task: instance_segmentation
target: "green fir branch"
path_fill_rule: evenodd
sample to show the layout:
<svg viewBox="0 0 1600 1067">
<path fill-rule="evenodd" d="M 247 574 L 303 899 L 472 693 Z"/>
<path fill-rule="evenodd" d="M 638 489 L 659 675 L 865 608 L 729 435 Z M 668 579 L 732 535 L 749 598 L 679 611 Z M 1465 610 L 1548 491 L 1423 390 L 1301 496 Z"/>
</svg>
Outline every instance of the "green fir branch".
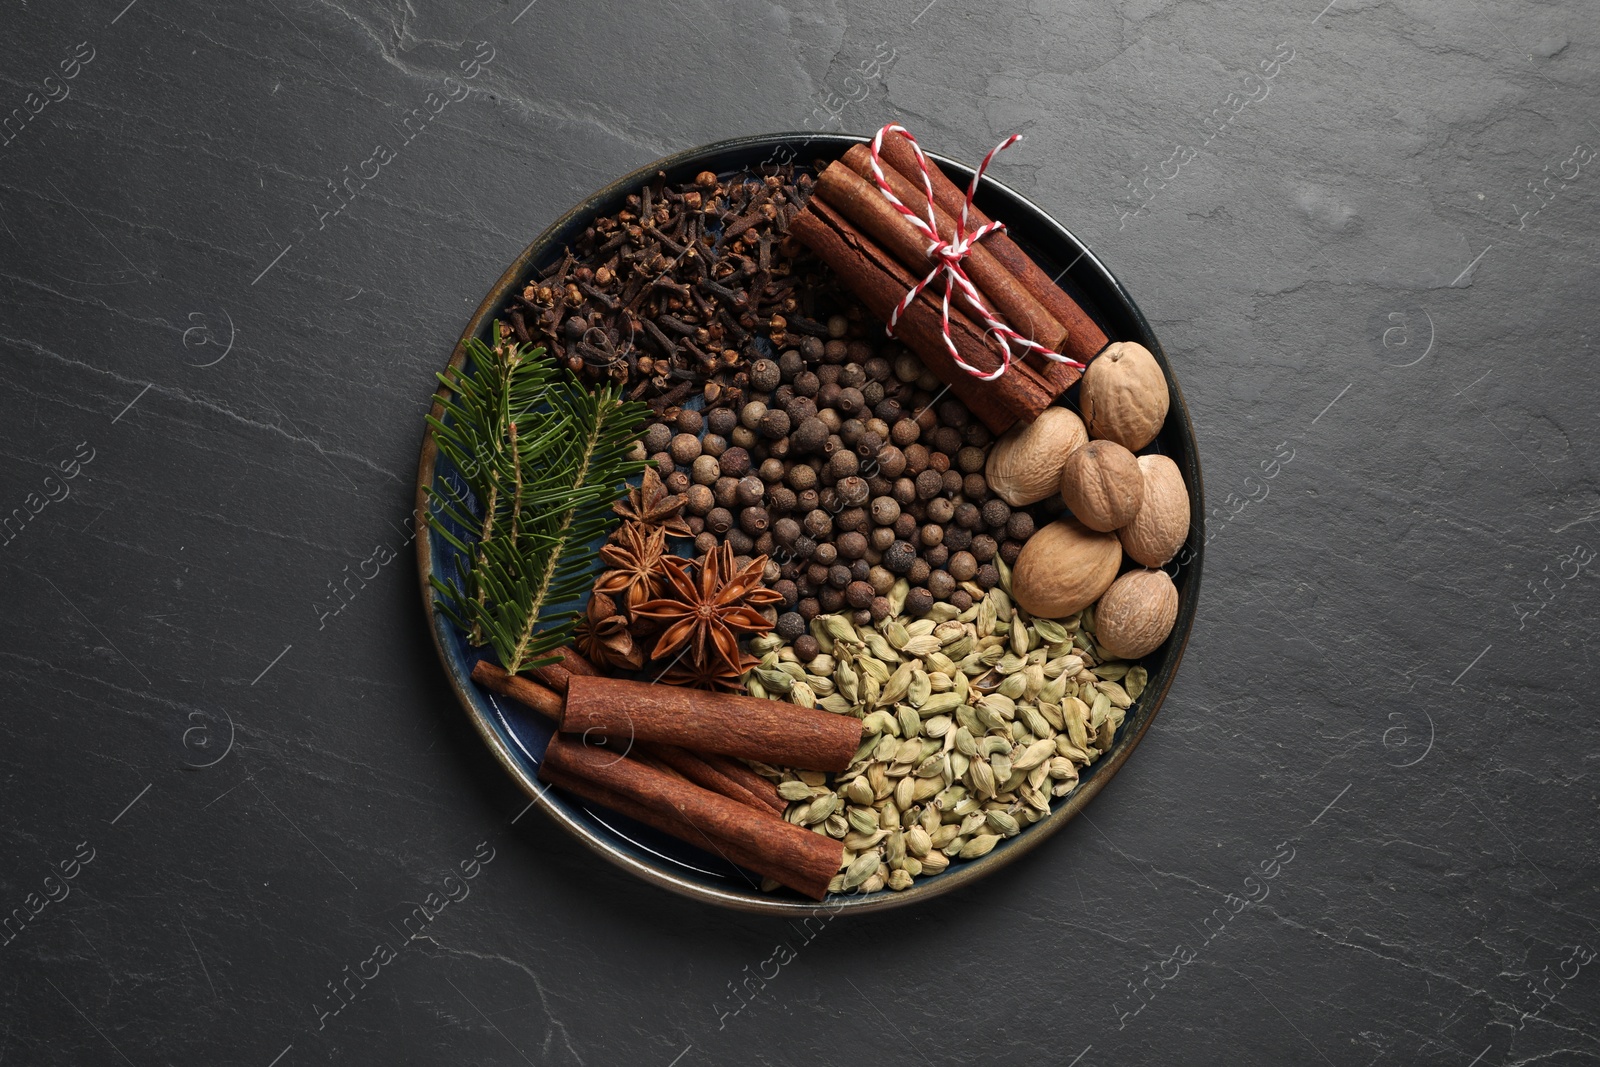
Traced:
<svg viewBox="0 0 1600 1067">
<path fill-rule="evenodd" d="M 444 481 L 428 488 L 428 524 L 456 550 L 461 583 L 431 579 L 442 610 L 478 644 L 490 646 L 510 674 L 551 662 L 551 651 L 570 640 L 575 617 L 547 618 L 549 607 L 580 597 L 592 581 L 588 543 L 607 534 L 615 522 L 611 507 L 643 463 L 627 458 L 648 414 L 645 405 L 622 402 L 619 388 L 608 386 L 592 393 L 557 368 L 543 349 L 507 344 L 494 348 L 471 340 L 465 367 L 440 374 L 442 418 L 427 418 L 440 453 L 457 468 L 478 508 L 471 508 L 466 495 Z M 460 533 L 473 530 L 469 544 Z"/>
</svg>

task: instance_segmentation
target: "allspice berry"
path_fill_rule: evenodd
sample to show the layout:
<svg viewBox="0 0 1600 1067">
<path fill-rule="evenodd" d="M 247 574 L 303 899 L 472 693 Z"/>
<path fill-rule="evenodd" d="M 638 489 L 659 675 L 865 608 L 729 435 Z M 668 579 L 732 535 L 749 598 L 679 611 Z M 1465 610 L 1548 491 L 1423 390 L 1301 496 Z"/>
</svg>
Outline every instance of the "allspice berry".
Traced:
<svg viewBox="0 0 1600 1067">
<path fill-rule="evenodd" d="M 800 524 L 792 518 L 785 517 L 777 520 L 772 526 L 772 532 L 776 543 L 780 546 L 791 549 L 801 534 Z"/>
<path fill-rule="evenodd" d="M 867 546 L 867 539 L 863 534 L 853 531 L 841 534 L 838 538 L 836 544 L 840 556 L 848 560 L 859 560 L 865 553 Z"/>
<path fill-rule="evenodd" d="M 750 507 L 761 503 L 765 496 L 765 485 L 759 477 L 748 475 L 738 480 L 735 491 L 735 500 L 740 507 Z"/>
<path fill-rule="evenodd" d="M 960 582 L 970 581 L 974 578 L 978 570 L 978 563 L 972 554 L 967 551 L 958 551 L 951 556 L 947 563 L 947 569 L 951 577 Z"/>
<path fill-rule="evenodd" d="M 645 450 L 652 455 L 666 451 L 673 435 L 671 428 L 662 423 L 654 423 L 646 430 L 643 440 Z"/>
<path fill-rule="evenodd" d="M 815 637 L 808 633 L 803 633 L 794 639 L 793 646 L 797 659 L 803 663 L 811 663 L 820 653 L 820 643 Z M 802 622 L 807 622 L 802 614 Z"/>
<path fill-rule="evenodd" d="M 879 595 L 873 598 L 869 611 L 871 618 L 873 622 L 881 622 L 893 615 L 893 609 L 888 597 Z"/>
<path fill-rule="evenodd" d="M 762 358 L 755 361 L 750 368 L 750 384 L 753 389 L 762 392 L 770 392 L 777 388 L 781 379 L 781 373 L 779 365 L 771 360 Z"/>
<path fill-rule="evenodd" d="M 914 617 L 920 617 L 926 615 L 932 608 L 935 601 L 931 592 L 924 588 L 913 588 L 908 593 L 905 603 L 905 609 L 908 614 Z"/>
<path fill-rule="evenodd" d="M 744 447 L 734 446 L 729 448 L 717 459 L 720 475 L 738 478 L 742 477 L 751 472 L 751 459 L 748 451 Z"/>
<path fill-rule="evenodd" d="M 930 500 L 942 492 L 943 488 L 942 476 L 937 472 L 930 470 L 925 470 L 914 479 L 918 498 L 922 500 Z"/>
<path fill-rule="evenodd" d="M 765 508 L 753 506 L 744 508 L 740 513 L 740 528 L 747 534 L 753 537 L 767 530 L 770 521 L 770 517 Z"/>
<path fill-rule="evenodd" d="M 869 548 L 879 553 L 886 552 L 898 538 L 892 526 L 880 526 L 873 529 L 868 535 Z"/>
<path fill-rule="evenodd" d="M 1008 504 L 1003 500 L 996 498 L 985 503 L 982 509 L 982 518 L 988 529 L 998 531 L 1004 529 L 1011 516 L 1011 510 Z"/>
<path fill-rule="evenodd" d="M 726 508 L 718 507 L 713 509 L 705 516 L 707 529 L 715 534 L 725 534 L 733 527 L 733 514 Z"/>
<path fill-rule="evenodd" d="M 767 408 L 764 403 L 752 401 L 742 408 L 739 415 L 739 420 L 742 426 L 749 430 L 754 431 L 758 428 L 761 420 L 767 413 Z"/>
<path fill-rule="evenodd" d="M 819 541 L 833 532 L 833 518 L 826 512 L 819 508 L 813 510 L 806 515 L 803 524 L 806 533 Z"/>
<path fill-rule="evenodd" d="M 695 485 L 706 486 L 713 485 L 721 474 L 718 458 L 702 455 L 693 461 L 690 472 L 691 480 Z"/>
<path fill-rule="evenodd" d="M 845 590 L 845 600 L 851 607 L 859 609 L 868 608 L 876 594 L 870 584 L 865 581 L 852 581 Z"/>
<path fill-rule="evenodd" d="M 802 635 L 806 633 L 806 621 L 796 612 L 786 612 L 779 615 L 775 628 L 777 635 L 787 642 L 794 642 Z"/>
<path fill-rule="evenodd" d="M 929 576 L 927 582 L 927 590 L 938 600 L 947 600 L 956 589 L 956 582 L 953 576 L 945 570 L 934 570 Z"/>
<path fill-rule="evenodd" d="M 906 541 L 897 541 L 884 553 L 883 566 L 891 572 L 897 574 L 905 574 L 917 559 L 916 548 Z"/>
<path fill-rule="evenodd" d="M 916 586 L 925 584 L 932 569 L 927 561 L 919 558 L 914 561 L 910 569 L 906 572 L 905 576 L 909 584 Z"/>
<path fill-rule="evenodd" d="M 1009 539 L 1020 542 L 1025 541 L 1034 534 L 1035 526 L 1032 516 L 1026 512 L 1020 511 L 1013 513 L 1006 525 L 1006 534 Z"/>
<path fill-rule="evenodd" d="M 734 412 L 726 408 L 713 409 L 705 418 L 709 432 L 725 437 L 731 433 L 737 423 L 737 419 Z"/>
<path fill-rule="evenodd" d="M 784 410 L 772 409 L 767 411 L 761 417 L 756 428 L 760 436 L 768 440 L 774 440 L 786 436 L 790 431 L 791 425 L 789 416 Z"/>
<path fill-rule="evenodd" d="M 714 495 L 708 486 L 701 484 L 692 484 L 686 492 L 686 508 L 691 516 L 705 516 L 714 506 Z"/>
<path fill-rule="evenodd" d="M 872 519 L 876 525 L 884 527 L 891 527 L 901 514 L 900 505 L 890 496 L 879 496 L 871 502 L 870 510 Z"/>
</svg>

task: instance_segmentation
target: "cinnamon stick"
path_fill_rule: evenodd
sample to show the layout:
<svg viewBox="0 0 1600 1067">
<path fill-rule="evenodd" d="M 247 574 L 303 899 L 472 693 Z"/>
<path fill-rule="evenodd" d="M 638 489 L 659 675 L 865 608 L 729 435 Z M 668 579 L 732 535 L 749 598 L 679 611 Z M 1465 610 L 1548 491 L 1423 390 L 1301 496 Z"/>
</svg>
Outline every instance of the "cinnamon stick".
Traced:
<svg viewBox="0 0 1600 1067">
<path fill-rule="evenodd" d="M 563 779 L 567 785 L 598 787 L 635 804 L 635 811 L 653 816 L 650 824 L 700 847 L 722 843 L 733 845 L 733 852 L 723 849 L 731 860 L 815 899 L 822 899 L 843 858 L 843 844 L 737 802 L 627 758 L 619 759 L 608 749 L 593 747 L 558 733 L 547 749 L 539 771 L 542 780 Z"/>
<path fill-rule="evenodd" d="M 1020 418 L 1031 422 L 1055 397 L 1041 377 L 1025 364 L 1013 363 L 1011 371 L 989 383 L 957 367 L 944 346 L 939 302 L 926 290 L 900 317 L 895 333 L 997 435 L 1008 429 Z M 814 196 L 790 224 L 790 233 L 814 250 L 845 282 L 874 315 L 886 322 L 895 306 L 916 282 L 896 259 L 824 201 Z M 988 372 L 1001 364 L 986 335 L 968 318 L 952 308 L 950 319 L 952 337 L 964 360 Z"/>
<path fill-rule="evenodd" d="M 564 703 L 562 696 L 551 689 L 518 675 L 510 675 L 501 667 L 486 660 L 481 660 L 474 666 L 471 677 L 475 683 L 518 701 L 547 717 L 559 722 L 563 713 Z"/>
<path fill-rule="evenodd" d="M 841 771 L 848 767 L 861 740 L 860 722 L 848 716 L 749 697 L 611 678 L 574 676 L 570 680 L 561 729 L 565 732 L 608 739 L 616 743 L 637 742 L 673 744 L 699 752 L 713 753 L 814 770 Z"/>
<path fill-rule="evenodd" d="M 1089 316 L 1003 231 L 983 239 L 989 250 L 1068 331 L 1067 348 L 1056 350 L 1085 364 L 1105 347 L 1109 340 Z M 891 133 L 883 139 L 880 157 L 896 170 L 919 186 L 921 170 L 909 142 L 897 133 Z M 928 168 L 936 204 L 951 216 L 960 215 L 966 192 L 953 183 L 935 163 Z M 1081 371 L 1048 360 L 1051 383 L 1065 381 L 1056 395 L 1078 379 Z M 991 219 L 974 206 L 968 215 L 969 227 L 985 225 Z"/>
<path fill-rule="evenodd" d="M 865 159 L 865 170 L 858 172 L 848 152 L 844 160 L 831 163 L 817 179 L 816 193 L 879 242 L 915 274 L 925 275 L 935 266 L 926 251 L 930 240 L 887 200 L 871 179 L 870 153 L 863 145 L 850 150 Z M 982 295 L 991 313 L 997 313 L 1014 331 L 1057 352 L 1066 341 L 1067 330 L 1010 274 L 981 242 L 973 245 L 962 266 Z M 901 202 L 925 218 L 927 197 L 893 168 L 884 167 L 884 178 Z M 955 235 L 955 221 L 936 208 L 934 215 L 940 237 L 949 242 Z M 1019 358 L 1028 356 L 1028 350 L 1017 345 L 1013 348 Z"/>
<path fill-rule="evenodd" d="M 596 677 L 600 672 L 574 649 L 564 646 L 554 650 L 551 654 L 557 657 L 559 662 L 534 668 L 530 672 L 542 683 L 559 693 L 565 693 L 567 689 L 567 680 L 573 673 Z"/>
<path fill-rule="evenodd" d="M 674 746 L 641 744 L 636 745 L 637 750 L 672 766 L 689 779 L 741 802 L 781 815 L 788 805 L 777 795 L 775 785 L 736 761 L 724 756 L 690 752 Z M 496 664 L 483 660 L 474 666 L 472 678 L 478 684 L 516 700 L 560 724 L 565 709 L 565 699 L 551 689 L 523 677 L 510 675 Z M 564 661 L 570 669 L 569 677 L 597 677 L 592 666 L 574 651 Z"/>
<path fill-rule="evenodd" d="M 658 762 L 675 770 L 686 779 L 729 798 L 745 803 L 754 808 L 768 810 L 781 817 L 787 806 L 777 794 L 772 784 L 756 776 L 765 788 L 758 792 L 750 790 L 744 784 L 725 773 L 723 769 L 697 754 L 673 745 L 647 745 L 646 752 Z"/>
</svg>

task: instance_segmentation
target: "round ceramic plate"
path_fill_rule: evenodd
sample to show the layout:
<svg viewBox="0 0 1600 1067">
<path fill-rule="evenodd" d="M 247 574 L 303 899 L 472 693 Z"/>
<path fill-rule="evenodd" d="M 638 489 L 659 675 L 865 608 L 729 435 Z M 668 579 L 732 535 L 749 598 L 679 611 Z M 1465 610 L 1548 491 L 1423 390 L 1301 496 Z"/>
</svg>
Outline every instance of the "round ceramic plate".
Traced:
<svg viewBox="0 0 1600 1067">
<path fill-rule="evenodd" d="M 1195 617 L 1200 580 L 1204 512 L 1201 477 L 1191 421 L 1162 347 L 1138 307 L 1107 267 L 1067 230 L 1026 199 L 991 179 L 984 179 L 975 203 L 992 217 L 1005 220 L 1009 233 L 1085 310 L 1112 340 L 1137 340 L 1157 356 L 1170 387 L 1173 405 L 1154 449 L 1175 459 L 1190 489 L 1193 524 L 1183 566 L 1175 574 L 1181 605 L 1173 635 L 1145 661 L 1149 685 L 1131 708 L 1108 753 L 1083 771 L 1080 787 L 1057 802 L 1051 814 L 977 860 L 956 862 L 938 876 L 920 878 L 908 891 L 837 895 L 820 904 L 783 891 L 762 894 L 757 878 L 722 860 L 607 810 L 543 785 L 537 778 L 539 763 L 552 731 L 549 721 L 520 705 L 474 685 L 469 675 L 481 653 L 436 605 L 429 577 L 453 578 L 455 562 L 448 544 L 433 531 L 417 539 L 424 609 L 439 655 L 463 708 L 501 764 L 554 821 L 607 860 L 655 884 L 691 897 L 747 911 L 781 914 L 876 910 L 912 904 L 990 875 L 1054 835 L 1081 810 L 1121 768 L 1152 721 L 1174 679 Z M 835 159 L 866 138 L 838 135 L 779 134 L 729 140 L 672 155 L 626 175 L 572 209 L 538 237 L 500 277 L 469 321 L 450 362 L 459 370 L 469 338 L 488 342 L 495 317 L 536 273 L 551 266 L 594 218 L 620 210 L 626 197 L 662 170 L 670 183 L 684 182 L 705 169 L 724 174 L 789 156 L 804 164 Z M 424 513 L 427 486 L 452 474 L 429 432 L 423 442 L 417 485 L 418 522 Z M 935 156 L 961 187 L 970 182 L 970 169 Z M 1066 397 L 1075 403 L 1076 386 Z"/>
</svg>

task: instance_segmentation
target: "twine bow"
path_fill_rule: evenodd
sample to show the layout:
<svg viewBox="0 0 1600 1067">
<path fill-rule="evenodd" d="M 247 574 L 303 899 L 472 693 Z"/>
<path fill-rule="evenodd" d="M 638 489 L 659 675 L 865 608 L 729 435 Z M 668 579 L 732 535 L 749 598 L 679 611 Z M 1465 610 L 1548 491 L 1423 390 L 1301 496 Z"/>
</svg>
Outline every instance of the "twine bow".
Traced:
<svg viewBox="0 0 1600 1067">
<path fill-rule="evenodd" d="M 1006 229 L 1002 221 L 992 221 L 967 234 L 968 217 L 978 185 L 995 155 L 1022 139 L 1020 134 L 1010 135 L 986 155 L 973 175 L 951 241 L 945 241 L 938 230 L 935 198 L 927 160 L 915 138 L 902 126 L 891 122 L 879 130 L 870 144 L 873 180 L 887 201 L 930 241 L 926 253 L 935 267 L 912 287 L 891 313 L 886 331 L 892 337 L 899 318 L 924 290 L 943 277 L 944 293 L 941 308 L 941 334 L 952 360 L 965 371 L 983 381 L 995 381 L 1011 367 L 1013 346 L 1036 352 L 1051 360 L 1083 369 L 1083 364 L 1017 333 L 987 309 L 979 292 L 962 267 L 962 262 L 978 241 L 992 233 Z M 908 141 L 917 160 L 926 200 L 926 219 L 898 199 L 886 180 L 881 167 L 880 150 L 885 134 L 896 131 Z M 1001 353 L 1001 365 L 992 372 L 985 372 L 962 359 L 950 331 L 951 298 L 958 293 L 965 300 Z"/>
</svg>

